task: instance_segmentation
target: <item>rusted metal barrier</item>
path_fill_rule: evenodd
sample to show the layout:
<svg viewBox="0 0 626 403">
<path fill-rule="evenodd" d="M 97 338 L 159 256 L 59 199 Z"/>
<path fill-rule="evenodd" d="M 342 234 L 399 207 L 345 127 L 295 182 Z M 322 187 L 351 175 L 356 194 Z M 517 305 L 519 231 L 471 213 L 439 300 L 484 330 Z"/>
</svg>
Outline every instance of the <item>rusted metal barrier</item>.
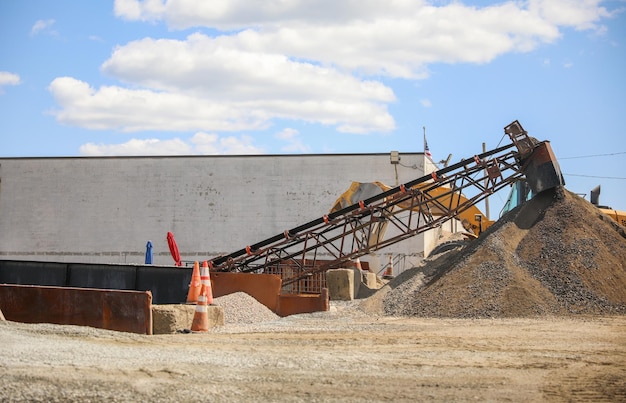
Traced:
<svg viewBox="0 0 626 403">
<path fill-rule="evenodd" d="M 152 296 L 150 291 L 109 290 L 85 288 L 15 285 L 1 284 L 0 289 L 0 307 L 7 320 L 28 323 L 50 323 L 68 325 L 88 326 L 105 329 L 143 334 L 152 334 Z"/>
<path fill-rule="evenodd" d="M 270 274 L 239 273 L 227 272 L 211 272 L 210 274 L 212 285 L 213 297 L 218 297 L 237 292 L 244 292 L 250 295 L 274 312 L 276 312 L 278 304 L 278 298 L 281 288 L 281 279 L 280 275 Z"/>
<path fill-rule="evenodd" d="M 213 296 L 218 297 L 230 294 L 236 292 L 244 292 L 252 296 L 258 301 L 280 316 L 286 316 L 294 314 L 315 312 L 328 310 L 329 300 L 328 291 L 325 287 L 319 294 L 281 294 L 281 276 L 276 274 L 265 274 L 222 272 L 210 272 L 212 286 Z"/>
<path fill-rule="evenodd" d="M 316 312 L 329 310 L 329 296 L 328 289 L 322 289 L 320 294 L 280 294 L 278 300 L 278 309 L 274 312 L 279 316 L 283 317 L 295 314 Z"/>
</svg>

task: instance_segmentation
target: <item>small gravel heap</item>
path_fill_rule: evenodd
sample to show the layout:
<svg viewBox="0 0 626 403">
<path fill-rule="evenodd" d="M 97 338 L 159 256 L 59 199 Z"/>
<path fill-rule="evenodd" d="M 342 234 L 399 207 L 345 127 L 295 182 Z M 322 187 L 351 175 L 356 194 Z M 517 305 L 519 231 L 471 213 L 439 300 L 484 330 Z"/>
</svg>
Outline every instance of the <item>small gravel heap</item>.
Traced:
<svg viewBox="0 0 626 403">
<path fill-rule="evenodd" d="M 224 320 L 225 324 L 250 324 L 274 321 L 280 318 L 280 317 L 247 293 L 241 292 L 234 293 L 219 297 L 214 299 L 214 304 L 222 307 L 224 311 Z"/>
<path fill-rule="evenodd" d="M 399 276 L 364 303 L 363 307 L 379 309 L 386 315 L 465 318 L 526 317 L 550 315 L 595 314 L 626 314 L 626 231 L 588 202 L 561 187 L 542 193 L 524 205 L 503 217 L 479 238 L 464 248 L 447 252 L 421 267 L 411 269 Z"/>
</svg>

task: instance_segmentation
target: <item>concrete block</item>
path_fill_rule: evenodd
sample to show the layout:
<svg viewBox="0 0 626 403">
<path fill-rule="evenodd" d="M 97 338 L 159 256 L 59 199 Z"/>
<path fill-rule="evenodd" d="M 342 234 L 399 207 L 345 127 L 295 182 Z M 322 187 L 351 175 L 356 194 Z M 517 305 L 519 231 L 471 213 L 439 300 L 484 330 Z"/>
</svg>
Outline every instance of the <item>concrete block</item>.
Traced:
<svg viewBox="0 0 626 403">
<path fill-rule="evenodd" d="M 367 271 L 364 271 L 361 273 L 363 282 L 367 287 L 372 288 L 378 288 L 377 281 L 377 277 L 375 273 Z"/>
<path fill-rule="evenodd" d="M 355 295 L 355 271 L 352 269 L 333 269 L 326 272 L 326 279 L 330 300 L 353 300 Z"/>
<path fill-rule="evenodd" d="M 184 329 L 190 329 L 194 315 L 196 306 L 193 304 L 174 304 L 170 305 L 152 305 L 153 325 L 153 334 L 172 334 Z M 222 307 L 210 304 L 207 308 L 209 320 L 209 328 L 224 325 L 224 312 Z"/>
</svg>

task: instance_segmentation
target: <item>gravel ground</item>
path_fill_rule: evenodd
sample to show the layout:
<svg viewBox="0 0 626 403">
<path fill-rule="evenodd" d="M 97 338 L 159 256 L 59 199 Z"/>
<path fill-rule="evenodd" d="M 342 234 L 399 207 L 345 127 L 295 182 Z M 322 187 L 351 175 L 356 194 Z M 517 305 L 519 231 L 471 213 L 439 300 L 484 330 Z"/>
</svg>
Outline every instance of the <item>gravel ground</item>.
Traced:
<svg viewBox="0 0 626 403">
<path fill-rule="evenodd" d="M 364 314 L 355 304 L 332 305 L 332 311 L 292 316 L 267 322 L 229 324 L 204 334 L 140 335 L 84 327 L 0 322 L 0 400 L 11 402 L 114 402 L 141 401 L 170 402 L 199 401 L 232 402 L 267 401 L 279 402 L 488 401 L 568 401 L 613 402 L 626 400 L 626 316 L 526 319 L 454 319 L 375 317 Z"/>
</svg>

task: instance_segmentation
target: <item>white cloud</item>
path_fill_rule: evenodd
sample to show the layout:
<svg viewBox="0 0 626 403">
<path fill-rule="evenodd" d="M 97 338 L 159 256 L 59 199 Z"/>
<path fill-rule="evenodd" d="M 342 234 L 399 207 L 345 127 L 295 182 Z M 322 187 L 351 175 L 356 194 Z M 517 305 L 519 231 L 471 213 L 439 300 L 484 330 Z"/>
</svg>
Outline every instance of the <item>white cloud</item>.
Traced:
<svg viewBox="0 0 626 403">
<path fill-rule="evenodd" d="M 142 86 L 170 92 L 181 91 L 201 97 L 213 97 L 223 99 L 245 100 L 250 99 L 291 100 L 332 99 L 336 101 L 372 100 L 378 102 L 389 102 L 395 99 L 392 90 L 379 82 L 359 79 L 331 68 L 294 60 L 285 55 L 269 51 L 258 51 L 238 43 L 237 36 L 212 38 L 201 34 L 192 34 L 185 41 L 164 39 L 156 40 L 149 38 L 132 42 L 115 50 L 112 55 L 102 66 L 103 71 L 124 81 Z"/>
<path fill-rule="evenodd" d="M 299 131 L 295 129 L 291 128 L 286 128 L 281 131 L 275 134 L 275 137 L 282 140 L 289 140 L 293 139 L 299 135 Z"/>
<path fill-rule="evenodd" d="M 0 94 L 3 94 L 3 86 L 13 85 L 11 86 L 13 86 L 21 84 L 21 80 L 19 75 L 12 73 L 4 71 L 0 71 Z"/>
<path fill-rule="evenodd" d="M 428 108 L 432 106 L 432 102 L 428 99 L 422 99 L 421 98 L 420 103 L 423 107 Z"/>
<path fill-rule="evenodd" d="M 118 0 L 115 4 L 116 15 L 131 20 L 165 21 L 171 28 L 180 29 L 200 26 L 232 31 L 213 40 L 211 56 L 217 55 L 214 49 L 219 49 L 225 58 L 231 52 L 265 55 L 270 54 L 313 61 L 328 66 L 336 66 L 344 70 L 367 75 L 379 75 L 412 79 L 425 78 L 428 74 L 428 65 L 432 63 L 486 63 L 503 54 L 517 51 L 526 52 L 534 49 L 541 43 L 550 43 L 560 37 L 559 26 L 574 26 L 579 29 L 598 28 L 596 23 L 610 14 L 595 0 L 531 0 L 527 2 L 506 2 L 484 7 L 468 6 L 458 2 L 440 4 L 424 1 L 391 0 L 386 2 L 375 0 L 347 1 L 321 0 L 313 3 L 307 0 L 280 1 L 218 0 L 209 3 L 184 0 L 152 0 L 148 1 Z M 188 66 L 198 59 L 186 57 L 183 66 Z M 191 36 L 186 44 L 191 47 L 198 47 Z M 167 46 L 162 41 L 158 46 Z"/>
<path fill-rule="evenodd" d="M 142 10 L 142 5 L 139 1 L 133 0 L 115 0 L 114 5 L 114 14 L 119 17 L 129 20 L 146 20 L 147 17 L 141 15 L 146 14 L 146 10 Z"/>
<path fill-rule="evenodd" d="M 228 47 L 227 38 L 212 38 L 195 33 L 184 41 L 144 39 L 117 48 L 109 59 L 102 66 L 103 71 L 133 85 L 150 89 L 128 89 L 116 86 L 93 89 L 87 83 L 68 77 L 56 78 L 49 87 L 62 109 L 54 112 L 59 122 L 94 129 L 115 129 L 127 131 L 150 130 L 194 130 L 217 131 L 252 130 L 268 127 L 274 119 L 291 119 L 336 126 L 339 131 L 358 133 L 385 132 L 393 129 L 395 124 L 385 105 L 396 98 L 390 88 L 376 81 L 363 80 L 327 67 L 291 60 L 284 55 L 268 53 L 257 53 Z"/>
<path fill-rule="evenodd" d="M 423 1 L 390 0 L 383 2 L 376 0 L 345 0 L 341 1 L 329 0 L 318 0 L 314 2 L 303 0 L 214 0 L 210 2 L 183 0 L 116 0 L 114 10 L 116 16 L 129 20 L 153 21 L 164 20 L 174 29 L 183 29 L 200 26 L 210 26 L 225 30 L 234 30 L 247 26 L 261 26 L 280 23 L 294 24 L 304 22 L 319 24 L 330 24 L 352 19 L 369 19 L 381 14 L 393 14 L 399 16 L 414 9 L 414 4 L 421 5 Z"/>
<path fill-rule="evenodd" d="M 245 109 L 223 103 L 204 100 L 183 94 L 166 93 L 149 90 L 132 90 L 116 86 L 106 86 L 96 90 L 84 82 L 70 77 L 62 77 L 54 79 L 49 88 L 55 99 L 62 109 L 51 112 L 60 123 L 92 129 L 112 129 L 130 132 L 150 130 L 191 131 L 209 128 L 213 130 L 230 131 L 265 128 L 267 124 L 264 112 L 251 107 Z"/>
<path fill-rule="evenodd" d="M 166 13 L 166 5 L 160 0 L 144 0 L 140 1 L 130 0 L 116 0 L 114 4 L 114 12 L 116 16 L 129 20 L 154 21 L 159 19 Z"/>
<path fill-rule="evenodd" d="M 169 140 L 149 139 L 133 139 L 121 144 L 101 144 L 89 143 L 82 145 L 79 149 L 81 155 L 88 156 L 104 156 L 127 155 L 131 156 L 136 155 L 186 155 L 191 154 L 191 147 L 180 139 L 177 138 Z"/>
<path fill-rule="evenodd" d="M 411 20 L 420 25 L 429 25 L 429 21 L 420 17 L 433 17 L 431 26 L 439 25 L 442 17 L 447 18 L 459 14 L 465 18 L 445 21 L 440 27 L 444 31 L 448 22 L 467 32 L 475 30 L 478 22 L 495 24 L 496 20 L 489 20 L 494 15 L 517 17 L 517 20 L 502 20 L 499 25 L 500 30 L 507 25 L 520 26 L 529 21 L 527 17 L 536 17 L 550 24 L 564 26 L 573 26 L 579 29 L 593 28 L 600 19 L 611 14 L 604 7 L 600 6 L 601 0 L 530 0 L 523 2 L 504 1 L 499 4 L 480 7 L 465 5 L 458 1 L 448 2 L 417 0 L 384 0 L 318 0 L 314 2 L 307 0 L 214 0 L 210 2 L 183 0 L 115 0 L 115 16 L 129 20 L 152 21 L 165 21 L 172 29 L 186 29 L 194 27 L 211 27 L 226 31 L 243 29 L 251 27 L 262 29 L 279 26 L 319 26 L 321 32 L 360 21 L 374 28 L 380 21 L 391 20 L 396 21 Z M 524 31 L 532 33 L 536 26 L 527 26 Z"/>
<path fill-rule="evenodd" d="M 117 47 L 102 66 L 102 72 L 120 81 L 119 85 L 96 88 L 71 77 L 58 77 L 49 86 L 60 108 L 53 112 L 59 122 L 94 129 L 222 132 L 265 129 L 278 120 L 304 121 L 334 127 L 339 132 L 364 133 L 392 131 L 396 125 L 386 106 L 396 100 L 393 91 L 381 81 L 385 78 L 422 79 L 428 76 L 428 66 L 434 63 L 487 63 L 505 53 L 531 51 L 539 45 L 559 40 L 561 27 L 601 30 L 600 21 L 610 15 L 596 0 L 549 0 L 508 1 L 488 6 L 469 6 L 457 1 L 395 0 L 318 0 L 215 0 L 208 2 L 185 0 L 115 0 L 115 15 L 126 20 L 165 22 L 172 30 L 203 26 L 222 31 L 216 36 L 195 33 L 182 40 L 145 38 Z"/>
<path fill-rule="evenodd" d="M 230 48 L 265 53 L 278 53 L 364 73 L 415 79 L 424 78 L 427 74 L 427 65 L 436 62 L 457 63 L 462 62 L 485 63 L 504 53 L 515 51 L 529 51 L 542 42 L 550 42 L 559 37 L 558 26 L 542 17 L 539 5 L 533 13 L 515 3 L 508 2 L 488 7 L 472 7 L 455 2 L 441 6 L 434 6 L 424 1 L 335 1 L 327 0 L 313 3 L 305 0 L 258 2 L 235 0 L 206 3 L 181 0 L 139 2 L 126 0 L 117 2 L 118 15 L 128 19 L 165 20 L 171 28 L 180 29 L 200 26 L 241 31 L 234 35 L 225 35 L 221 41 Z"/>
<path fill-rule="evenodd" d="M 530 0 L 528 8 L 533 13 L 538 15 L 550 23 L 559 26 L 570 26 L 579 30 L 596 29 L 605 30 L 605 27 L 598 25 L 598 21 L 611 15 L 611 13 L 604 7 L 600 6 L 602 0 Z"/>
<path fill-rule="evenodd" d="M 611 14 L 596 0 L 530 0 L 526 2 L 506 2 L 484 7 L 468 6 L 458 2 L 437 3 L 424 1 L 392 0 L 385 2 L 375 0 L 347 1 L 321 0 L 314 3 L 306 0 L 279 1 L 217 0 L 209 3 L 184 0 L 155 0 L 151 1 L 117 0 L 116 15 L 133 20 L 165 21 L 172 29 L 187 29 L 193 27 L 207 27 L 230 31 L 240 31 L 238 42 L 250 40 L 250 44 L 258 51 L 271 49 L 289 55 L 371 73 L 410 78 L 424 77 L 426 64 L 437 62 L 462 62 L 485 63 L 506 52 L 532 50 L 540 43 L 551 42 L 559 38 L 559 26 L 572 26 L 578 29 L 599 29 L 598 22 Z"/>
<path fill-rule="evenodd" d="M 30 36 L 34 36 L 40 33 L 44 32 L 51 35 L 57 35 L 57 32 L 51 29 L 51 27 L 55 24 L 55 20 L 53 19 L 50 19 L 46 20 L 37 20 L 31 29 Z"/>
<path fill-rule="evenodd" d="M 255 154 L 262 154 L 265 152 L 263 148 L 255 146 L 253 143 L 254 141 L 252 137 L 244 135 L 238 137 L 232 136 L 221 137 L 216 134 L 209 134 L 202 132 L 198 132 L 191 139 L 194 149 L 197 153 L 205 155 L 221 155 L 225 154 L 232 155 Z"/>
<path fill-rule="evenodd" d="M 274 137 L 287 143 L 286 145 L 281 147 L 281 151 L 285 152 L 296 153 L 305 153 L 310 151 L 310 147 L 304 144 L 300 138 L 299 133 L 296 129 L 290 128 L 286 128 L 279 132 L 274 135 Z"/>
<path fill-rule="evenodd" d="M 234 154 L 238 155 L 247 154 L 264 154 L 264 149 L 254 146 L 252 138 L 244 135 L 239 137 L 231 136 L 223 137 L 213 134 L 199 132 L 187 141 L 176 138 L 164 140 L 152 138 L 148 139 L 132 139 L 122 144 L 102 144 L 88 143 L 80 146 L 80 154 L 86 156 L 111 156 L 124 155 L 128 156 L 139 155 L 217 155 Z"/>
</svg>

